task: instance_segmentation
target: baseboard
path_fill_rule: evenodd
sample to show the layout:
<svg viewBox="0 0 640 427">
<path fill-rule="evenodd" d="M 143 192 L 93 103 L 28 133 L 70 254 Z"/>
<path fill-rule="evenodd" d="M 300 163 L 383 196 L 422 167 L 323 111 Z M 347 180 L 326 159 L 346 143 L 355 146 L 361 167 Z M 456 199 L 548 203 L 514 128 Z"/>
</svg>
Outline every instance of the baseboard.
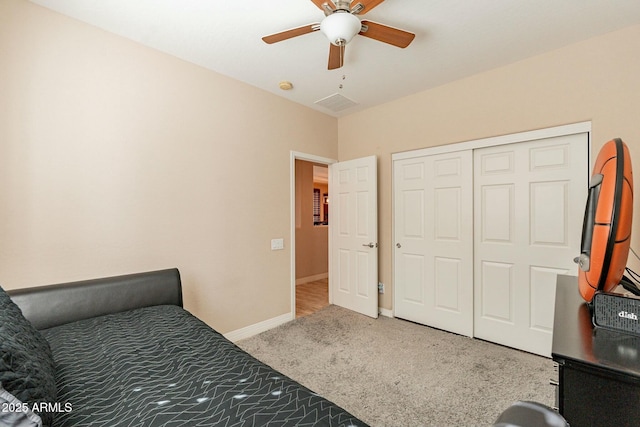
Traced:
<svg viewBox="0 0 640 427">
<path fill-rule="evenodd" d="M 293 320 L 292 313 L 287 313 L 270 319 L 224 334 L 225 338 L 233 342 L 248 338 L 276 327 Z"/>
<path fill-rule="evenodd" d="M 248 338 L 276 327 L 293 320 L 293 317 L 291 313 L 288 313 L 236 330 L 223 334 L 227 339 L 233 342 Z M 379 308 L 379 314 L 386 317 L 393 318 L 393 311 L 388 309 Z"/>
<path fill-rule="evenodd" d="M 296 286 L 299 285 L 315 281 L 326 279 L 328 278 L 328 271 L 327 273 L 323 273 L 315 275 L 305 277 L 296 279 Z"/>
<path fill-rule="evenodd" d="M 386 317 L 392 318 L 394 317 L 393 312 L 392 310 L 381 308 L 379 306 L 379 314 Z"/>
</svg>

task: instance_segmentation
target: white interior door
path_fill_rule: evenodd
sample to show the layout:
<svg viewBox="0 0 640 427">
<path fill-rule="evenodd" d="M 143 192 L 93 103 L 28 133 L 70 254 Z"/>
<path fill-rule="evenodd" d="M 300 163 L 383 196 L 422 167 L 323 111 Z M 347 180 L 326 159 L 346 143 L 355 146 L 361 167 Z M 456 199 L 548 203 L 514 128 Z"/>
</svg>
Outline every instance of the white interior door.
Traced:
<svg viewBox="0 0 640 427">
<path fill-rule="evenodd" d="M 377 160 L 375 156 L 336 163 L 329 165 L 330 195 L 329 213 L 330 241 L 330 258 L 329 267 L 330 299 L 332 303 L 375 318 L 378 318 L 378 268 L 377 175 Z"/>
<path fill-rule="evenodd" d="M 469 336 L 473 335 L 473 213 L 472 150 L 393 161 L 394 180 L 394 316 Z"/>
<path fill-rule="evenodd" d="M 578 274 L 573 259 L 580 251 L 580 236 L 585 203 L 588 175 L 588 133 L 584 133 L 474 150 L 475 221 L 475 266 L 475 298 L 474 333 L 476 337 L 550 357 L 554 312 L 556 274 Z"/>
</svg>

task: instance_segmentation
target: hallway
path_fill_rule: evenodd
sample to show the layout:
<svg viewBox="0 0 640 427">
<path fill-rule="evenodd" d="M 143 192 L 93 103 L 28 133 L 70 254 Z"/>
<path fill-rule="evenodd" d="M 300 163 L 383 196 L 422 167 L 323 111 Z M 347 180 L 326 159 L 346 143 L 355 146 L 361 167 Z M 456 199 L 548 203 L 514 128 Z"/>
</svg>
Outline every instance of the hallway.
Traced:
<svg viewBox="0 0 640 427">
<path fill-rule="evenodd" d="M 311 314 L 329 305 L 328 300 L 328 279 L 321 279 L 296 286 L 296 318 Z"/>
</svg>

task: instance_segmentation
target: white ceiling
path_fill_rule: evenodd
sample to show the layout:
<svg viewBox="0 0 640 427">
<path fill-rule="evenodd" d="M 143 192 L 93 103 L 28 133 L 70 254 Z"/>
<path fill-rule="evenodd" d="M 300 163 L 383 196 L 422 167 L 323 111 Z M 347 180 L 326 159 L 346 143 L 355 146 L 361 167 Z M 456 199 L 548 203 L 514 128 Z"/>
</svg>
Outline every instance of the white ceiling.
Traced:
<svg viewBox="0 0 640 427">
<path fill-rule="evenodd" d="M 640 0 L 387 0 L 360 18 L 381 23 L 415 33 L 417 37 L 409 47 L 402 49 L 357 35 L 346 47 L 345 66 L 337 70 L 327 71 L 329 43 L 319 31 L 270 45 L 261 40 L 262 36 L 322 20 L 324 13 L 308 0 L 32 0 L 35 3 L 236 79 L 336 117 L 342 116 L 455 80 L 618 29 L 640 23 Z M 314 102 L 338 93 L 358 104 L 339 112 L 320 106 Z M 292 81 L 294 90 L 282 91 L 277 85 L 284 80 Z"/>
</svg>

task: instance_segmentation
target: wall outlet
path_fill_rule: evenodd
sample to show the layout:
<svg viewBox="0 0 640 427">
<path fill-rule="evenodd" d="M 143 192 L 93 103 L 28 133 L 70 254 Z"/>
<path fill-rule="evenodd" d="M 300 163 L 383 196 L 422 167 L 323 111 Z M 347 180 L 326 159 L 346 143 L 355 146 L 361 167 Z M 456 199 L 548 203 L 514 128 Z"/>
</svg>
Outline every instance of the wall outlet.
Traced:
<svg viewBox="0 0 640 427">
<path fill-rule="evenodd" d="M 384 294 L 385 290 L 384 289 L 384 284 L 381 282 L 379 282 L 378 285 L 378 290 L 379 294 Z"/>
<path fill-rule="evenodd" d="M 283 250 L 284 248 L 284 240 L 283 238 L 280 238 L 276 239 L 272 239 L 271 242 L 271 250 Z"/>
</svg>

